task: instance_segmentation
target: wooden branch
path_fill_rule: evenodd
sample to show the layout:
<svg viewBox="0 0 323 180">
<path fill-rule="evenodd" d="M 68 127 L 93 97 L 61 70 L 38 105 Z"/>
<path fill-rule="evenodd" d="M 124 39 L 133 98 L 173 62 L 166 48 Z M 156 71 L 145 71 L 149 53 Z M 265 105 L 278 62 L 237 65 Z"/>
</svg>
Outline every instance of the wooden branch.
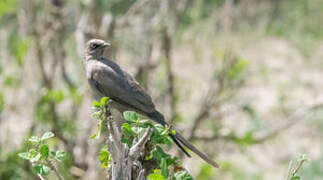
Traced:
<svg viewBox="0 0 323 180">
<path fill-rule="evenodd" d="M 59 180 L 62 180 L 62 178 L 59 172 L 55 166 L 51 161 L 46 159 L 46 162 L 55 173 L 55 174 Z"/>
<path fill-rule="evenodd" d="M 307 119 L 313 115 L 313 112 L 310 111 L 315 110 L 319 108 L 323 108 L 323 102 L 319 102 L 321 103 L 315 103 L 308 106 L 309 107 L 302 108 L 297 111 L 292 115 L 291 115 L 287 118 L 287 122 L 277 127 L 266 133 L 258 135 L 255 136 L 255 141 L 259 143 L 265 141 L 274 137 L 283 131 L 286 130 L 295 125 L 299 122 L 303 120 Z"/>
<path fill-rule="evenodd" d="M 312 116 L 313 114 L 312 110 L 315 110 L 319 108 L 323 108 L 323 103 L 321 102 L 319 103 L 315 103 L 304 108 L 299 109 L 298 111 L 288 117 L 287 118 L 287 122 L 267 132 L 265 132 L 261 134 L 255 134 L 254 136 L 253 143 L 256 144 L 263 143 L 263 142 L 272 138 L 276 136 L 280 133 L 290 128 L 300 122 Z M 225 135 L 213 134 L 215 133 L 209 132 L 210 133 L 204 132 L 204 135 L 196 135 L 192 138 L 195 140 L 210 141 L 221 139 L 232 141 L 239 139 L 240 137 L 237 136 L 233 134 Z M 282 119 L 281 122 L 285 122 Z M 200 134 L 202 133 L 198 133 L 196 134 Z"/>
<path fill-rule="evenodd" d="M 41 176 L 43 175 L 37 174 L 38 178 L 41 180 L 46 180 Z"/>
<path fill-rule="evenodd" d="M 138 142 L 130 149 L 130 154 L 128 155 L 134 159 L 138 158 L 140 154 L 140 153 L 144 148 L 146 143 L 149 139 L 151 134 L 151 128 L 148 128 L 148 129 Z"/>
<path fill-rule="evenodd" d="M 109 131 L 108 134 L 107 143 L 112 157 L 111 168 L 111 173 L 109 173 L 108 179 L 115 180 L 145 180 L 145 172 L 147 172 L 145 168 L 142 164 L 144 158 L 141 157 L 145 155 L 145 150 L 146 150 L 145 146 L 150 137 L 151 133 L 151 129 L 149 127 L 142 137 L 129 149 L 128 145 L 121 143 L 121 129 L 117 127 L 119 122 L 123 121 L 122 117 L 118 119 L 118 116 L 113 116 L 108 106 L 105 113 Z"/>
</svg>

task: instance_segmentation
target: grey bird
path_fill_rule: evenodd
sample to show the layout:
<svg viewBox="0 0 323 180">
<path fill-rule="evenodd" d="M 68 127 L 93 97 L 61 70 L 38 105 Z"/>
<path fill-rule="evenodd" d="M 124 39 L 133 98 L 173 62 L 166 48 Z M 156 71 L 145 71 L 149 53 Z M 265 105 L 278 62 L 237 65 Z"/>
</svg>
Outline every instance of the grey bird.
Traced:
<svg viewBox="0 0 323 180">
<path fill-rule="evenodd" d="M 161 113 L 157 111 L 151 98 L 133 77 L 125 71 L 116 63 L 102 56 L 105 48 L 110 46 L 110 44 L 100 39 L 92 39 L 87 42 L 85 49 L 85 61 L 84 61 L 87 79 L 95 95 L 99 97 L 110 97 L 113 101 L 110 105 L 120 112 L 129 111 L 134 111 L 147 117 L 164 126 L 168 125 Z M 211 165 L 215 167 L 219 167 L 217 163 L 208 157 L 187 141 L 180 133 L 176 132 L 176 134 L 171 134 L 169 135 L 178 147 L 189 157 L 190 157 L 189 153 L 182 147 L 185 146 Z"/>
</svg>

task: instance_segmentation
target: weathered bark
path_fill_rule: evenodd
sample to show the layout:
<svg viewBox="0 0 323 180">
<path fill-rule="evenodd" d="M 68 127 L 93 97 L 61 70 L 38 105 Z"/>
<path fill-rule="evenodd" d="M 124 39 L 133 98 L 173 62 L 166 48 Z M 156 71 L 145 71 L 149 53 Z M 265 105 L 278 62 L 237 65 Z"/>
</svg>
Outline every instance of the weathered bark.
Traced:
<svg viewBox="0 0 323 180">
<path fill-rule="evenodd" d="M 148 128 L 144 135 L 137 141 L 134 141 L 133 145 L 130 149 L 127 144 L 121 143 L 121 128 L 119 127 L 120 123 L 124 119 L 117 119 L 122 117 L 118 116 L 114 116 L 111 112 L 109 108 L 106 108 L 106 116 L 108 127 L 108 136 L 107 141 L 108 147 L 112 157 L 111 167 L 111 171 L 108 176 L 109 180 L 146 180 L 145 173 L 146 169 L 142 166 L 143 162 L 141 157 L 145 154 L 145 146 L 150 137 L 152 129 Z"/>
</svg>

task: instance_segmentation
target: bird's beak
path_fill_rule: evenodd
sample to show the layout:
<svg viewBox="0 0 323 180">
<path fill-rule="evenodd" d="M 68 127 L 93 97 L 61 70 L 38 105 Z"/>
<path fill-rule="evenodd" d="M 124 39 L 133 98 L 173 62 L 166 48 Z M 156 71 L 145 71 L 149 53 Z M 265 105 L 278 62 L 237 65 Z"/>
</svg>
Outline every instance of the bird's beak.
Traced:
<svg viewBox="0 0 323 180">
<path fill-rule="evenodd" d="M 104 49 L 106 47 L 110 47 L 111 45 L 109 43 L 105 42 L 103 45 Z"/>
</svg>

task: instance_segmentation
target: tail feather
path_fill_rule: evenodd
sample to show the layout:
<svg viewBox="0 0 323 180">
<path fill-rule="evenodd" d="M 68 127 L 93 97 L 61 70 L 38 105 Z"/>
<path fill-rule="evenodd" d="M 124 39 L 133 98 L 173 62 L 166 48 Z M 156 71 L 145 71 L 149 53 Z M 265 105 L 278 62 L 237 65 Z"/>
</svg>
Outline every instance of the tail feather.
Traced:
<svg viewBox="0 0 323 180">
<path fill-rule="evenodd" d="M 178 141 L 174 135 L 172 134 L 169 135 L 178 147 L 184 152 L 186 156 L 191 157 L 191 156 L 185 149 L 182 145 L 182 143 L 181 145 L 179 141 L 178 143 Z"/>
<path fill-rule="evenodd" d="M 157 111 L 155 111 L 147 116 L 151 118 L 151 119 L 164 126 L 168 125 L 166 121 L 164 119 L 163 115 Z M 178 141 L 174 135 L 170 134 L 170 136 L 177 146 L 189 157 L 191 157 L 190 155 L 185 149 L 179 141 L 178 143 Z"/>
<path fill-rule="evenodd" d="M 187 141 L 181 134 L 177 133 L 175 134 L 175 138 L 179 141 L 185 146 L 196 154 L 205 161 L 211 165 L 217 168 L 219 168 L 219 166 L 216 162 L 211 159 L 205 154 L 200 151 L 194 146 Z"/>
<path fill-rule="evenodd" d="M 206 155 L 200 151 L 194 146 L 187 141 L 182 135 L 177 132 L 175 133 L 177 134 L 171 134 L 169 135 L 178 147 L 189 157 L 191 157 L 189 153 L 187 152 L 183 146 L 184 146 L 191 150 L 192 151 L 205 161 L 211 165 L 217 168 L 220 166 Z M 164 119 L 163 115 L 157 111 L 153 111 L 155 112 L 148 114 L 148 117 L 160 124 L 164 126 L 168 125 L 166 121 Z"/>
</svg>

